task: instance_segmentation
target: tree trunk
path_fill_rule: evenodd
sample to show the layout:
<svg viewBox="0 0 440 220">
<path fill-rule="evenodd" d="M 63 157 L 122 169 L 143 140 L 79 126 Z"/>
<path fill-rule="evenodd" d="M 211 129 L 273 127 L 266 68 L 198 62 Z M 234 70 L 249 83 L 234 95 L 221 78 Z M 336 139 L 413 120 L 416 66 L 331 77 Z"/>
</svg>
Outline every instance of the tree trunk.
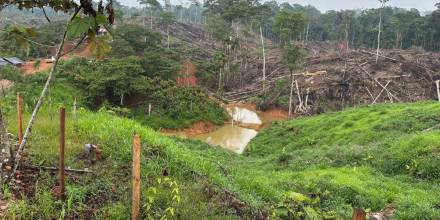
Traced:
<svg viewBox="0 0 440 220">
<path fill-rule="evenodd" d="M 290 93 L 289 100 L 289 104 L 288 119 L 291 119 L 292 115 L 293 93 L 294 79 L 293 72 L 291 72 L 291 76 L 290 79 L 291 77 Z"/>
<path fill-rule="evenodd" d="M 153 11 L 151 7 L 150 9 L 150 28 L 152 31 L 153 27 Z"/>
<path fill-rule="evenodd" d="M 221 86 L 222 76 L 222 68 L 220 68 L 219 75 L 218 88 L 218 92 L 222 91 L 221 90 Z"/>
<path fill-rule="evenodd" d="M 400 45 L 399 49 L 401 50 L 403 47 L 403 36 L 401 32 L 400 37 Z"/>
<path fill-rule="evenodd" d="M 306 36 L 305 41 L 307 42 L 308 41 L 309 31 L 310 23 L 308 23 L 306 32 Z"/>
<path fill-rule="evenodd" d="M 146 26 L 146 19 L 142 18 L 141 18 L 143 26 L 147 27 Z M 145 10 L 143 12 L 147 13 L 147 7 L 143 8 Z"/>
<path fill-rule="evenodd" d="M 15 174 L 18 168 L 21 157 L 21 154 L 27 142 L 27 140 L 30 134 L 37 115 L 41 107 L 48 92 L 49 87 L 58 64 L 61 56 L 66 39 L 68 30 L 68 27 L 66 27 L 63 36 L 56 53 L 55 60 L 42 91 L 35 107 L 33 111 L 30 119 L 24 134 L 23 139 L 18 148 L 16 153 L 15 160 L 14 168 L 11 176 L 14 177 Z M 70 20 L 71 20 L 78 14 L 82 7 L 78 7 L 72 16 Z"/>
<path fill-rule="evenodd" d="M 260 35 L 262 47 L 263 63 L 263 88 L 264 100 L 266 96 L 266 61 L 265 50 L 264 39 L 262 34 L 262 30 L 261 23 L 259 28 L 260 30 Z"/>
<path fill-rule="evenodd" d="M 348 30 L 348 23 L 346 23 L 345 32 L 346 47 L 346 50 L 349 51 L 349 38 L 348 35 L 349 37 Z"/>
<path fill-rule="evenodd" d="M 170 49 L 170 41 L 169 30 L 169 26 L 167 26 L 167 48 Z"/>
<path fill-rule="evenodd" d="M 302 109 L 304 105 L 303 104 L 299 88 L 298 82 L 296 79 L 295 82 L 297 93 L 298 98 L 299 102 L 299 107 Z"/>
<path fill-rule="evenodd" d="M 382 3 L 382 6 L 380 10 L 379 19 L 379 27 L 378 36 L 377 43 L 376 60 L 376 65 L 378 62 L 379 54 L 380 46 L 380 42 L 381 30 L 382 20 L 382 16 L 384 5 L 384 3 Z"/>
<path fill-rule="evenodd" d="M 438 101 L 440 102 L 440 80 L 436 80 L 435 82 L 437 90 Z"/>
</svg>

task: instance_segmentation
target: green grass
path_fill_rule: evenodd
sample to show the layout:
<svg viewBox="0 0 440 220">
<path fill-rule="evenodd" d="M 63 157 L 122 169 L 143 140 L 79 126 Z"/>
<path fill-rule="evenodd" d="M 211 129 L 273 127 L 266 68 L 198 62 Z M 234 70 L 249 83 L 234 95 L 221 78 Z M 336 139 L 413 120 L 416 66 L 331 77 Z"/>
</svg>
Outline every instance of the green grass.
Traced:
<svg viewBox="0 0 440 220">
<path fill-rule="evenodd" d="M 166 144 L 171 146 L 173 142 L 166 138 L 132 120 L 120 118 L 103 110 L 95 113 L 82 109 L 78 109 L 77 122 L 73 121 L 72 108 L 68 106 L 67 110 L 66 147 L 66 166 L 79 169 L 88 168 L 96 173 L 69 175 L 67 182 L 67 202 L 63 204 L 53 196 L 51 192 L 53 187 L 57 185 L 57 174 L 43 171 L 36 174 L 35 193 L 29 197 L 23 196 L 11 206 L 6 217 L 20 219 L 43 219 L 58 218 L 63 215 L 76 219 L 92 218 L 97 219 L 110 219 L 127 218 L 130 209 L 131 193 L 131 136 L 136 132 L 140 134 L 143 140 L 142 163 L 142 216 L 146 216 L 145 206 L 148 200 L 146 191 L 154 187 L 160 190 L 156 196 L 153 205 L 154 213 L 162 213 L 171 206 L 175 211 L 175 215 L 187 219 L 201 218 L 210 219 L 237 219 L 237 212 L 227 205 L 229 201 L 224 201 L 220 191 L 207 194 L 206 189 L 212 186 L 202 177 L 192 174 L 190 169 L 181 169 L 181 165 L 177 164 L 158 147 Z M 26 151 L 30 154 L 26 162 L 34 165 L 57 166 L 58 162 L 58 115 L 55 109 L 45 106 L 38 116 Z M 169 194 L 172 189 L 162 184 L 158 184 L 156 180 L 162 177 L 163 170 L 169 171 L 169 178 L 177 182 L 181 202 L 177 204 L 171 204 Z M 104 159 L 93 164 L 84 156 L 83 147 L 84 143 L 94 143 L 99 145 L 103 151 Z M 16 133 L 15 113 L 11 111 L 8 115 L 10 132 Z M 29 115 L 25 113 L 24 120 L 28 119 Z"/>
<path fill-rule="evenodd" d="M 316 215 L 334 219 L 350 219 L 352 207 L 361 207 L 374 212 L 388 206 L 396 208 L 395 219 L 440 219 L 440 210 L 436 208 L 440 203 L 439 167 L 438 154 L 440 147 L 440 131 L 420 132 L 438 123 L 440 112 L 440 104 L 431 102 L 409 104 L 380 105 L 348 109 L 344 111 L 278 123 L 262 131 L 251 143 L 245 154 L 239 155 L 196 141 L 166 137 L 135 121 L 118 117 L 105 111 L 93 112 L 82 109 L 78 111 L 78 121 L 76 125 L 70 120 L 68 126 L 68 165 L 77 168 L 91 166 L 81 159 L 82 145 L 89 142 L 96 143 L 103 148 L 105 160 L 90 167 L 97 172 L 97 177 L 81 176 L 81 181 L 69 182 L 69 186 L 78 194 L 75 198 L 86 198 L 97 192 L 112 196 L 99 205 L 94 217 L 123 215 L 129 208 L 130 188 L 129 171 L 131 156 L 131 135 L 139 132 L 143 142 L 142 176 L 146 179 L 142 189 L 148 189 L 161 174 L 164 169 L 186 189 L 182 196 L 187 201 L 197 202 L 195 208 L 189 207 L 185 202 L 175 206 L 180 216 L 191 218 L 237 218 L 235 211 L 221 205 L 225 201 L 210 198 L 206 195 L 202 179 L 189 174 L 196 173 L 205 177 L 210 186 L 220 189 L 225 189 L 247 204 L 245 210 L 246 216 L 256 216 L 258 210 L 281 217 L 311 218 Z M 51 118 L 49 110 L 45 109 L 39 117 L 28 149 L 32 163 L 42 163 L 46 165 L 57 165 L 57 122 Z M 43 189 L 32 199 L 23 204 L 17 201 L 16 206 L 25 206 L 18 210 L 34 210 L 40 206 L 50 206 L 45 203 L 36 203 L 36 199 L 49 200 L 45 193 L 50 189 Z M 83 206 L 68 213 L 88 213 Z M 56 211 L 62 210 L 62 205 L 55 202 Z M 157 212 L 167 206 L 162 204 L 156 207 Z M 14 122 L 10 121 L 10 130 L 15 131 Z M 77 204 L 87 204 L 87 201 L 76 201 Z M 54 176 L 51 183 L 42 185 L 54 185 Z M 11 119 L 15 113 L 10 112 Z M 37 212 L 40 217 L 44 214 Z"/>
<path fill-rule="evenodd" d="M 427 128 L 440 123 L 440 106 L 436 103 L 418 103 L 416 104 L 376 105 L 375 106 L 350 108 L 342 112 L 329 113 L 314 117 L 295 120 L 285 123 L 276 123 L 259 135 L 252 144 L 252 154 L 257 154 L 264 155 L 275 151 L 280 153 L 284 147 L 287 151 L 311 148 L 318 146 L 330 146 L 354 144 L 365 145 L 390 139 Z"/>
<path fill-rule="evenodd" d="M 399 219 L 435 219 L 440 217 L 440 211 L 435 207 L 440 203 L 439 194 L 437 153 L 440 146 L 439 131 L 425 133 L 421 131 L 438 123 L 440 112 L 440 104 L 431 102 L 409 104 L 381 105 L 370 107 L 351 108 L 345 111 L 278 123 L 260 133 L 251 143 L 244 155 L 230 155 L 214 149 L 204 149 L 202 143 L 198 148 L 191 142 L 186 145 L 199 157 L 202 153 L 205 163 L 209 161 L 217 169 L 204 172 L 210 175 L 216 171 L 224 176 L 218 176 L 218 183 L 232 190 L 251 205 L 262 209 L 275 205 L 283 204 L 290 192 L 301 193 L 310 197 L 319 197 L 319 202 L 301 205 L 313 208 L 323 216 L 333 212 L 338 216 L 345 219 L 351 217 L 351 207 L 361 207 L 376 212 L 389 205 L 397 209 L 395 217 Z M 195 166 L 195 170 L 201 166 Z"/>
</svg>

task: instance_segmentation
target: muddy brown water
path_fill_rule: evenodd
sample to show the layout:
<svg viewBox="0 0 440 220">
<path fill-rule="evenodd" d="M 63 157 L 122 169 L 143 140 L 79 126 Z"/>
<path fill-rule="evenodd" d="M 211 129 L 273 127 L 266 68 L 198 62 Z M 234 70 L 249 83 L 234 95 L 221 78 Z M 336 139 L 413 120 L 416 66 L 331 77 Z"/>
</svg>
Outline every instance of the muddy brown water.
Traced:
<svg viewBox="0 0 440 220">
<path fill-rule="evenodd" d="M 241 154 L 244 150 L 247 145 L 253 137 L 254 138 L 258 133 L 258 131 L 249 128 L 245 128 L 235 125 L 229 124 L 224 126 L 223 126 L 216 130 L 212 132 L 206 134 L 202 134 L 194 137 L 196 139 L 204 141 L 210 145 L 219 146 L 230 150 L 236 153 Z"/>
<path fill-rule="evenodd" d="M 254 105 L 244 104 L 232 104 L 225 107 L 226 111 L 230 114 L 232 120 L 228 123 L 211 132 L 198 135 L 189 138 L 200 140 L 214 146 L 220 146 L 239 154 L 242 154 L 248 144 L 258 133 L 260 129 L 274 121 L 287 119 L 286 113 L 281 110 L 273 110 L 265 112 L 257 112 Z"/>
<path fill-rule="evenodd" d="M 224 107 L 231 117 L 231 121 L 227 122 L 222 126 L 218 126 L 208 132 L 200 133 L 198 128 L 197 132 L 177 131 L 168 130 L 163 132 L 168 135 L 184 137 L 203 141 L 213 146 L 219 146 L 239 154 L 242 154 L 248 144 L 258 133 L 260 129 L 268 125 L 274 121 L 287 120 L 287 112 L 277 109 L 261 112 L 256 110 L 255 105 L 249 104 L 231 104 Z M 196 135 L 191 135 L 191 133 L 196 133 Z M 193 131 L 194 129 L 188 129 Z"/>
</svg>

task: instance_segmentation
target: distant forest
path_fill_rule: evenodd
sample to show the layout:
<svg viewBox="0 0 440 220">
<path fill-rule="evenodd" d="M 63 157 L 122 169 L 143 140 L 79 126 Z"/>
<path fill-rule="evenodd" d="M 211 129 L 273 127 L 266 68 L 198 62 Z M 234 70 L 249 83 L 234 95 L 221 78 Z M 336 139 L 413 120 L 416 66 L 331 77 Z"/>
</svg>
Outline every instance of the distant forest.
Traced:
<svg viewBox="0 0 440 220">
<path fill-rule="evenodd" d="M 204 5 L 196 2 L 188 5 L 166 5 L 168 6 L 145 4 L 140 8 L 128 7 L 116 2 L 117 16 L 128 18 L 147 16 L 159 17 L 162 11 L 167 10 L 172 12 L 176 20 L 180 22 L 207 25 L 210 17 L 223 18 L 226 23 L 230 23 L 244 27 L 251 28 L 257 14 L 265 14 L 258 18 L 262 24 L 263 35 L 277 42 L 280 38 L 279 31 L 275 30 L 275 16 L 282 11 L 290 11 L 302 13 L 306 19 L 302 32 L 297 40 L 322 41 L 336 41 L 347 42 L 350 48 L 374 48 L 377 44 L 377 37 L 380 9 L 378 4 L 378 9 L 329 11 L 323 13 L 311 5 L 305 6 L 286 3 L 278 4 L 275 0 L 262 3 L 248 0 L 241 9 L 234 5 L 228 6 L 226 1 L 207 1 Z M 418 47 L 430 51 L 440 51 L 440 4 L 436 4 L 437 10 L 428 13 L 421 12 L 416 9 L 407 9 L 391 7 L 385 7 L 382 12 L 382 29 L 381 48 L 407 49 L 413 47 Z M 13 7 L 7 7 L 2 10 L 3 17 L 0 22 L 0 26 L 10 22 L 4 17 L 14 19 L 14 22 L 36 24 L 40 23 L 44 17 L 41 10 L 28 11 L 24 13 Z M 63 20 L 63 13 L 56 13 L 47 8 L 48 17 L 55 17 L 59 20 Z M 232 17 L 228 17 L 224 10 L 231 10 Z M 21 16 L 12 16 L 19 13 Z"/>
</svg>

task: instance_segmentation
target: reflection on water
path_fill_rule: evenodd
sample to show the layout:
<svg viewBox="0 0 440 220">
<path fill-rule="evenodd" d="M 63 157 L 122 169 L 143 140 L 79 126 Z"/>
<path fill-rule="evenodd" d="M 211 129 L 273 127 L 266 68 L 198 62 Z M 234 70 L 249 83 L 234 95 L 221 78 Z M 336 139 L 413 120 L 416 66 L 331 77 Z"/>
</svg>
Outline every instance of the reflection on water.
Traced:
<svg viewBox="0 0 440 220">
<path fill-rule="evenodd" d="M 242 107 L 235 106 L 231 107 L 228 107 L 227 110 L 228 112 L 231 116 L 234 121 L 239 122 L 245 124 L 258 124 L 258 125 L 262 124 L 262 122 L 256 112 Z"/>
<path fill-rule="evenodd" d="M 257 130 L 262 128 L 263 124 L 268 124 L 273 121 L 282 120 L 287 119 L 287 114 L 281 110 L 274 110 L 257 114 L 254 107 L 249 105 L 243 105 L 237 106 L 237 103 L 226 107 L 227 112 L 229 113 L 232 119 L 232 123 L 225 124 L 212 132 L 193 136 L 194 135 L 189 135 L 185 132 L 165 132 L 169 135 L 186 137 L 203 141 L 209 144 L 223 147 L 239 154 L 243 153 L 248 143 L 256 136 L 258 132 Z"/>
<path fill-rule="evenodd" d="M 244 150 L 246 146 L 250 141 L 253 138 L 257 135 L 257 131 L 252 129 L 243 128 L 238 126 L 226 125 L 210 133 L 203 134 L 196 137 L 196 139 L 202 140 L 212 145 L 218 145 L 235 152 L 241 154 Z"/>
<path fill-rule="evenodd" d="M 213 145 L 217 145 L 230 150 L 237 153 L 241 154 L 244 150 L 248 143 L 256 136 L 258 132 L 254 129 L 244 128 L 233 124 L 250 125 L 257 125 L 257 126 L 262 124 L 261 120 L 255 111 L 249 109 L 244 107 L 232 106 L 225 108 L 233 120 L 233 123 L 225 125 L 214 131 L 209 133 L 200 135 L 195 137 L 196 139 L 205 141 L 209 144 Z"/>
</svg>

